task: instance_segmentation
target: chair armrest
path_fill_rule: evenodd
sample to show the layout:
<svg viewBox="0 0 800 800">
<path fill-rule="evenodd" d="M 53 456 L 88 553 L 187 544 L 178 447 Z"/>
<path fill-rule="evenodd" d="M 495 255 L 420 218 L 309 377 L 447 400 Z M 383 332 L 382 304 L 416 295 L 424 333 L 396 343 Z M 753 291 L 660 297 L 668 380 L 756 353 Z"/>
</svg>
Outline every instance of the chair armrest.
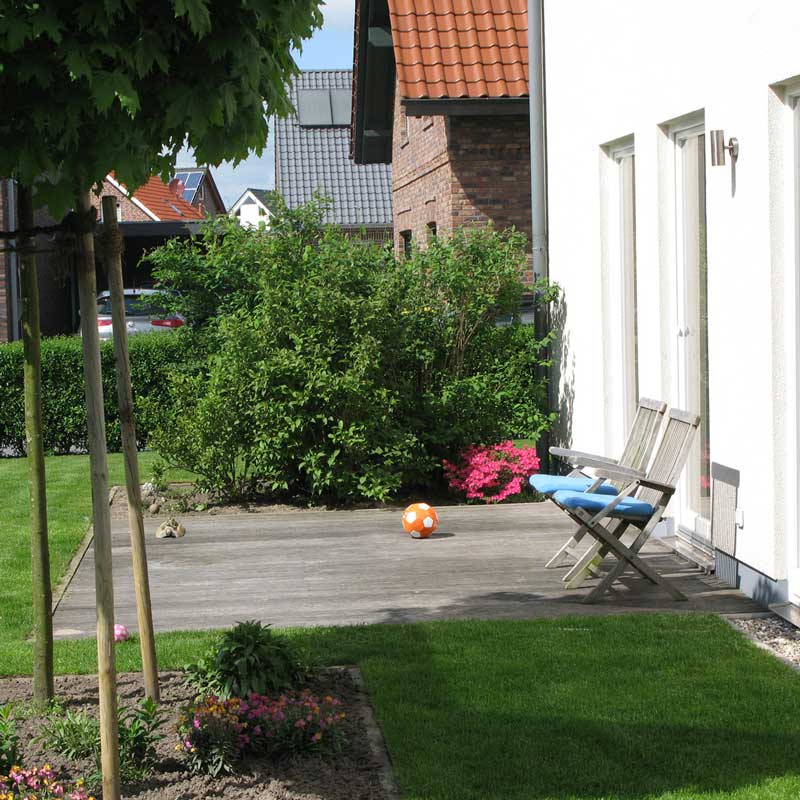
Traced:
<svg viewBox="0 0 800 800">
<path fill-rule="evenodd" d="M 639 484 L 643 487 L 650 488 L 670 495 L 674 493 L 676 489 L 674 486 L 645 478 L 639 480 Z"/>
<path fill-rule="evenodd" d="M 572 465 L 577 466 L 592 466 L 589 462 L 591 461 L 608 465 L 612 465 L 617 463 L 616 459 L 612 458 L 559 447 L 551 447 L 549 450 L 550 454 L 556 456 L 565 460 Z"/>
<path fill-rule="evenodd" d="M 646 477 L 646 473 L 642 471 L 627 467 L 611 464 L 603 464 L 599 463 L 594 465 L 597 476 L 609 479 L 628 483 L 635 481 L 642 482 Z"/>
</svg>

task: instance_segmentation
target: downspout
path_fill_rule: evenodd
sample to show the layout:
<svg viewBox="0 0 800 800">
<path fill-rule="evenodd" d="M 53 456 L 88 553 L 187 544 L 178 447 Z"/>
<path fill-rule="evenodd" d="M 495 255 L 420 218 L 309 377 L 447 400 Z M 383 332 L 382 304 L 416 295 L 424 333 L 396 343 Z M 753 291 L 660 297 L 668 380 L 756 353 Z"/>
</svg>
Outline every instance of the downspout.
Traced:
<svg viewBox="0 0 800 800">
<path fill-rule="evenodd" d="M 544 0 L 528 0 L 529 97 L 530 103 L 531 206 L 532 210 L 532 242 L 533 270 L 535 278 L 547 278 L 549 273 L 547 208 L 546 116 L 544 44 Z"/>
<path fill-rule="evenodd" d="M 530 129 L 532 239 L 532 268 L 535 280 L 549 278 L 547 190 L 546 119 L 544 32 L 544 0 L 528 0 L 529 103 Z M 554 379 L 556 372 L 542 364 L 537 369 L 537 378 L 547 382 L 548 410 L 559 408 L 558 381 Z M 537 443 L 537 449 L 540 459 L 540 469 L 544 472 L 553 472 L 549 450 L 552 440 L 551 430 L 544 430 Z M 535 321 L 538 338 L 543 338 L 551 329 L 550 308 L 538 305 Z M 543 357 L 550 360 L 551 354 L 549 345 Z"/>
</svg>

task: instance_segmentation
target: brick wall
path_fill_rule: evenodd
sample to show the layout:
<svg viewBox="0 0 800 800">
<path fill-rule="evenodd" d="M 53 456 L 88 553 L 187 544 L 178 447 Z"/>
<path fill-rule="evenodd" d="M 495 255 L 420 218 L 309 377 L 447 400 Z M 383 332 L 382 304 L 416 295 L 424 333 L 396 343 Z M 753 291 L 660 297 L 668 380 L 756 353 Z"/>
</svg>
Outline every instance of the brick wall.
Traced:
<svg viewBox="0 0 800 800">
<path fill-rule="evenodd" d="M 399 89 L 395 94 L 392 171 L 395 249 L 399 253 L 402 247 L 400 232 L 411 231 L 412 241 L 423 246 L 427 240 L 429 223 L 435 223 L 439 234 L 452 232 L 451 186 L 452 174 L 447 145 L 448 118 L 440 116 L 422 117 L 407 117 L 400 104 Z"/>
<path fill-rule="evenodd" d="M 103 181 L 102 196 L 97 196 L 92 193 L 92 205 L 98 210 L 98 219 L 100 218 L 101 206 L 101 197 L 105 195 L 111 195 L 116 197 L 122 213 L 121 217 L 121 221 L 128 222 L 153 222 L 152 217 L 149 216 L 136 205 L 126 195 L 116 188 L 108 181 Z"/>
<path fill-rule="evenodd" d="M 435 222 L 438 234 L 448 234 L 458 227 L 485 225 L 491 221 L 499 231 L 514 226 L 530 239 L 532 224 L 531 218 L 529 122 L 527 116 L 501 116 L 485 117 L 457 116 L 407 117 L 400 103 L 400 92 L 396 91 L 393 137 L 393 202 L 395 213 L 394 236 L 396 252 L 402 249 L 401 232 L 410 231 L 414 242 L 423 246 L 428 236 L 428 223 Z M 533 279 L 530 271 L 526 278 Z"/>
<path fill-rule="evenodd" d="M 491 220 L 498 231 L 512 226 L 526 235 L 530 244 L 532 232 L 529 120 L 527 116 L 507 116 L 477 117 L 452 117 L 450 121 L 449 150 L 452 167 L 451 191 L 454 226 L 469 226 L 486 225 Z M 532 281 L 532 269 L 526 278 Z"/>
</svg>

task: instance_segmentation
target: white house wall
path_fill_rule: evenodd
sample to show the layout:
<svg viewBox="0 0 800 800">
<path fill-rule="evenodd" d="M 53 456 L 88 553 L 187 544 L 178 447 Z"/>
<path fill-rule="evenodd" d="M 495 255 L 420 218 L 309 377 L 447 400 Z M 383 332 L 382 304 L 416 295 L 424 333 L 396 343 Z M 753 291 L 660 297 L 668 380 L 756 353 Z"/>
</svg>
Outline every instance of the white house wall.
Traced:
<svg viewBox="0 0 800 800">
<path fill-rule="evenodd" d="M 563 287 L 566 319 L 562 340 L 561 396 L 574 394 L 572 422 L 566 429 L 574 445 L 587 451 L 621 450 L 624 427 L 620 423 L 619 373 L 610 342 L 615 300 L 604 253 L 609 247 L 606 218 L 609 189 L 604 146 L 633 135 L 636 161 L 636 224 L 639 393 L 646 396 L 676 401 L 673 152 L 666 125 L 694 112 L 702 112 L 706 132 L 717 128 L 740 140 L 734 195 L 730 164 L 712 167 L 706 135 L 706 183 L 711 443 L 711 459 L 741 471 L 739 502 L 745 525 L 739 532 L 737 557 L 771 579 L 782 581 L 797 567 L 795 383 L 796 339 L 795 218 L 791 112 L 783 101 L 781 84 L 800 75 L 800 4 L 786 0 L 721 5 L 710 0 L 676 0 L 666 5 L 634 0 L 545 0 L 550 276 Z"/>
</svg>

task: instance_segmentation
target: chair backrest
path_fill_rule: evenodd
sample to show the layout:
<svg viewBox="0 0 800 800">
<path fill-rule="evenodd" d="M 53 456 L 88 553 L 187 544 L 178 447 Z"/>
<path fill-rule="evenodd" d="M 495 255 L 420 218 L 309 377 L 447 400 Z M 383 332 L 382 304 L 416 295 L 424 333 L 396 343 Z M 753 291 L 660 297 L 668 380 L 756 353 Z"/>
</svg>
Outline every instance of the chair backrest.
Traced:
<svg viewBox="0 0 800 800">
<path fill-rule="evenodd" d="M 619 459 L 619 465 L 638 470 L 646 471 L 651 456 L 659 433 L 667 406 L 664 402 L 642 397 L 639 401 L 637 411 L 626 442 L 625 447 Z"/>
<path fill-rule="evenodd" d="M 670 409 L 666 426 L 647 475 L 650 480 L 675 487 L 686 461 L 695 434 L 700 422 L 701 416 L 677 409 Z M 660 502 L 664 493 L 653 488 L 643 488 L 636 497 L 655 506 Z"/>
</svg>

